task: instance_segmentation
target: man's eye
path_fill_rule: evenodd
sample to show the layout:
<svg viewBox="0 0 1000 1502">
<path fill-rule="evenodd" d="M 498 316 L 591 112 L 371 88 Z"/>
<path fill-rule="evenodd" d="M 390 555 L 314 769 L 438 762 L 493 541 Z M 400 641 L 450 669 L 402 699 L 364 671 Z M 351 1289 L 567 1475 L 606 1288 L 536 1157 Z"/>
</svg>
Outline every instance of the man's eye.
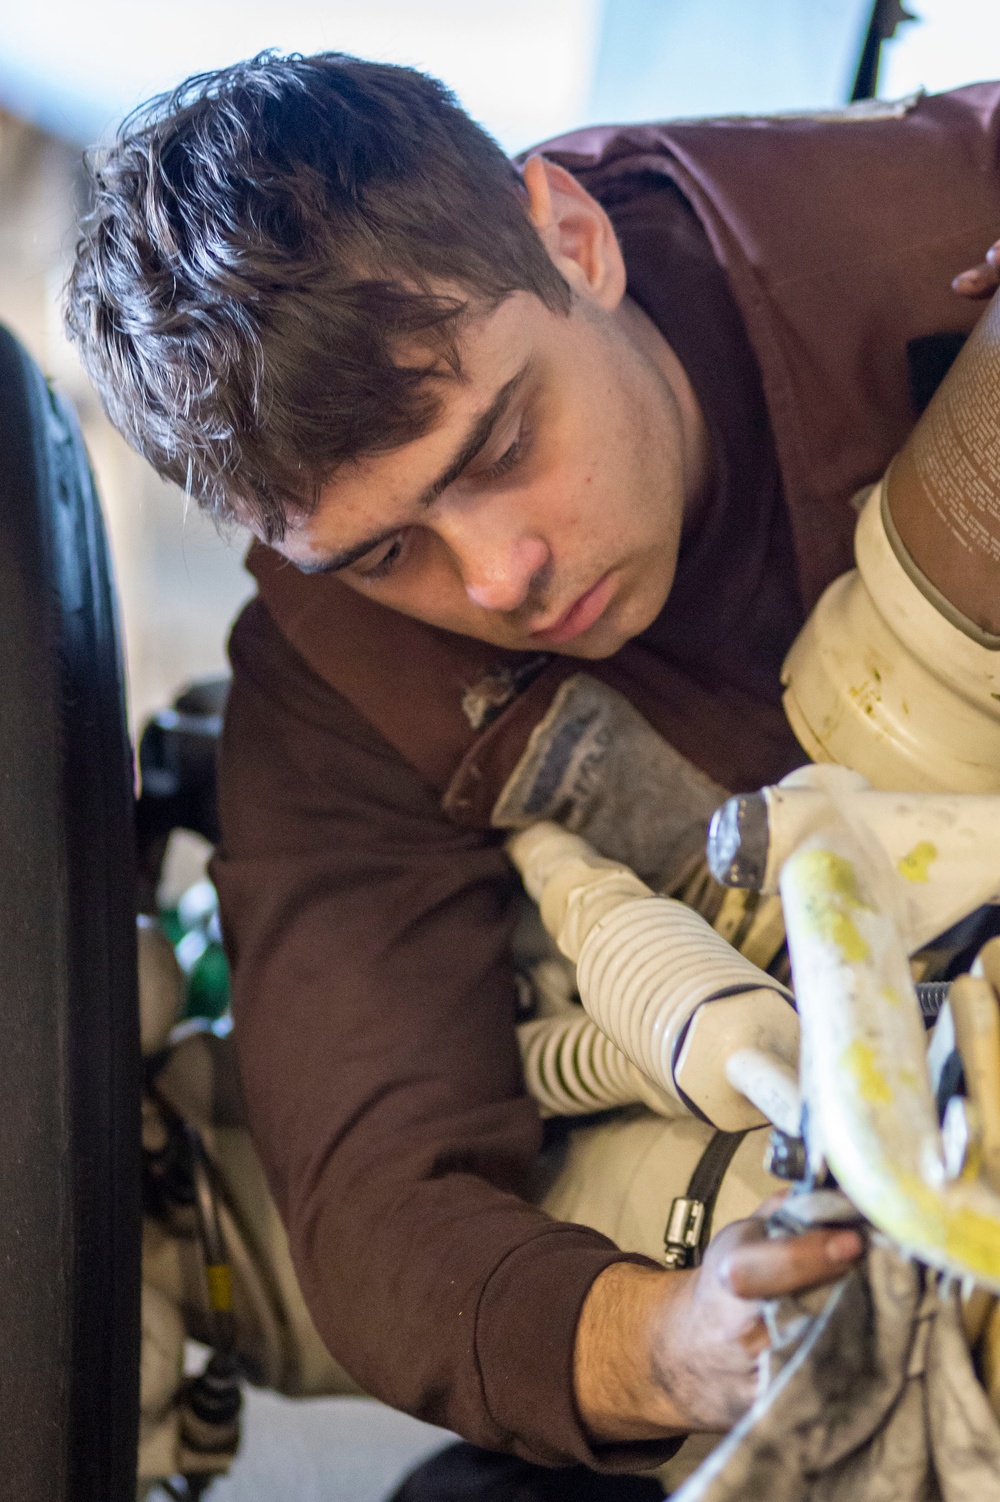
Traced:
<svg viewBox="0 0 1000 1502">
<path fill-rule="evenodd" d="M 398 562 L 404 548 L 404 536 L 401 532 L 383 544 L 381 552 L 377 551 L 372 554 L 373 562 L 359 562 L 355 569 L 359 576 L 366 581 L 378 580 L 387 577 Z"/>
<path fill-rule="evenodd" d="M 523 458 L 528 446 L 528 433 L 523 424 L 516 437 L 502 455 L 491 465 L 483 469 L 480 473 L 480 478 L 490 481 L 500 478 L 512 471 L 519 461 Z"/>
</svg>

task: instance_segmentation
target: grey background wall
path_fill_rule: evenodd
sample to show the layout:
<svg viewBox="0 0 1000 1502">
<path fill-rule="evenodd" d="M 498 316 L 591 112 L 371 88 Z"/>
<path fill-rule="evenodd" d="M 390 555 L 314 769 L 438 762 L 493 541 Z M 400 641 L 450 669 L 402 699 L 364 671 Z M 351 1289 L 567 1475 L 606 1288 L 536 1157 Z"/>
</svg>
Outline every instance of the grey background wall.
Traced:
<svg viewBox="0 0 1000 1502">
<path fill-rule="evenodd" d="M 82 424 L 102 496 L 113 551 L 126 641 L 132 718 L 137 726 L 190 676 L 224 671 L 224 641 L 229 623 L 252 584 L 242 567 L 242 540 L 222 541 L 208 522 L 125 445 L 108 424 L 62 330 L 61 301 L 73 247 L 80 188 L 80 149 L 0 110 L 0 319 L 21 337 L 43 368 L 74 401 Z"/>
</svg>

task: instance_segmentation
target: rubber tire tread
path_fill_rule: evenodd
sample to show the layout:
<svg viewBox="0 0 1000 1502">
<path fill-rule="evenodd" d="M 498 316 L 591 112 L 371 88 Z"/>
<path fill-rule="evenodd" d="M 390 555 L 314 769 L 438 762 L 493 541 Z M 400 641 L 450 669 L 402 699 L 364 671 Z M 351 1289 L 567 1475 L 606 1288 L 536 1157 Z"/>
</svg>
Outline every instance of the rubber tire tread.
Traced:
<svg viewBox="0 0 1000 1502">
<path fill-rule="evenodd" d="M 0 1497 L 25 1502 L 131 1502 L 135 1495 L 139 1384 L 140 1186 L 140 1068 L 135 942 L 133 788 L 113 587 L 100 509 L 75 417 L 11 334 L 0 327 L 0 1111 Z"/>
</svg>

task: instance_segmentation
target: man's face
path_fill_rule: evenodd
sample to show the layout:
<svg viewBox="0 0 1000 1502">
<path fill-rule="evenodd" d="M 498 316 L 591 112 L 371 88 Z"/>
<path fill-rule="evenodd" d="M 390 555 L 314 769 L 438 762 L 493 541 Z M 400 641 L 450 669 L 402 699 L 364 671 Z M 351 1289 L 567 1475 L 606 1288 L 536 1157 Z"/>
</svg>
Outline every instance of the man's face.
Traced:
<svg viewBox="0 0 1000 1502">
<path fill-rule="evenodd" d="M 673 579 L 685 499 L 684 446 L 678 401 L 671 382 L 629 330 L 627 319 L 577 296 L 568 315 L 551 311 L 531 293 L 515 293 L 490 314 L 468 323 L 459 338 L 463 377 L 446 381 L 441 420 L 430 433 L 395 451 L 347 466 L 324 488 L 315 511 L 290 529 L 278 548 L 290 561 L 311 572 L 337 564 L 344 583 L 389 607 L 439 627 L 513 649 L 555 651 L 588 658 L 604 658 L 651 623 L 662 607 Z"/>
</svg>

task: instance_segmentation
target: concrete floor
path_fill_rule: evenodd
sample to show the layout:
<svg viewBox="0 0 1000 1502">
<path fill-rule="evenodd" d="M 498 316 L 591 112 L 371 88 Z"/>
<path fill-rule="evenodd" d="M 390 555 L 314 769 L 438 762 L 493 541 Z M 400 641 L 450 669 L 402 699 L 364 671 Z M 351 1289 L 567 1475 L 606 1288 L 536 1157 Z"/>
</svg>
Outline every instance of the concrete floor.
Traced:
<svg viewBox="0 0 1000 1502">
<path fill-rule="evenodd" d="M 293 1400 L 249 1387 L 245 1394 L 243 1436 L 240 1451 L 229 1475 L 216 1481 L 206 1493 L 206 1502 L 384 1502 L 410 1470 L 436 1451 L 453 1442 L 452 1434 L 395 1412 L 368 1398 Z M 163 1502 L 164 1494 L 155 1490 L 147 1502 Z"/>
</svg>

